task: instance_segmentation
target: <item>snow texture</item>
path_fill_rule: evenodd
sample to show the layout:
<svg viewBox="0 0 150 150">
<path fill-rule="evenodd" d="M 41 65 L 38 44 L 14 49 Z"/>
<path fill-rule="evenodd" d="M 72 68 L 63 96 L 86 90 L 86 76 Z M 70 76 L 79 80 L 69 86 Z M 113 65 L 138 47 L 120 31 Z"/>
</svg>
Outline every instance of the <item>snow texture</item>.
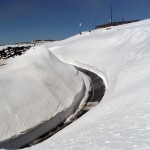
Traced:
<svg viewBox="0 0 150 150">
<path fill-rule="evenodd" d="M 49 120 L 56 115 L 61 112 L 73 105 L 73 103 L 77 103 L 83 97 L 84 91 L 84 82 L 79 72 L 72 66 L 62 62 L 53 55 L 47 48 L 41 46 L 37 46 L 28 51 L 23 55 L 13 58 L 6 60 L 1 60 L 0 73 L 0 121 L 0 142 L 4 142 L 9 139 L 22 135 L 27 132 L 31 129 L 38 126 L 43 123 Z M 60 121 L 62 116 L 59 116 Z"/>
<path fill-rule="evenodd" d="M 86 32 L 81 35 L 77 35 L 66 40 L 44 45 L 59 58 L 64 61 L 70 63 L 77 62 L 86 68 L 89 66 L 101 71 L 107 84 L 107 90 L 100 104 L 87 113 L 82 117 L 49 139 L 41 143 L 30 148 L 31 149 L 42 149 L 46 150 L 50 149 L 61 150 L 112 150 L 146 150 L 150 149 L 150 93 L 149 95 L 150 89 L 150 19 L 144 21 L 113 27 L 110 30 L 102 29 L 95 30 L 91 32 Z"/>
</svg>

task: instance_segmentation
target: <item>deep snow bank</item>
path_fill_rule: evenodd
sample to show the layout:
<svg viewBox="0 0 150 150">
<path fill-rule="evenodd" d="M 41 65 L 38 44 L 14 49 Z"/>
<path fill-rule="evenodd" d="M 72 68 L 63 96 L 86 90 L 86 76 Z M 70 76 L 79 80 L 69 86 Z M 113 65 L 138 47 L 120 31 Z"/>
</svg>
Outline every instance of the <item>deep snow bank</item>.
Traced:
<svg viewBox="0 0 150 150">
<path fill-rule="evenodd" d="M 74 103 L 78 100 L 82 98 L 84 93 L 84 85 L 83 80 L 77 70 L 71 66 L 64 63 L 59 60 L 47 49 L 43 47 L 35 47 L 28 51 L 23 55 L 14 59 L 13 58 L 2 62 L 3 66 L 0 66 L 0 142 L 13 138 L 28 131 L 28 130 L 33 128 L 55 116 L 55 115 L 68 108 Z"/>
<path fill-rule="evenodd" d="M 135 23 L 113 27 L 109 30 L 103 29 L 96 30 L 90 33 L 85 33 L 81 35 L 77 35 L 69 39 L 60 42 L 56 42 L 46 46 L 58 57 L 66 62 L 78 62 L 83 65 L 85 64 L 102 71 L 104 73 L 108 86 L 104 97 L 101 103 L 78 120 L 48 140 L 40 144 L 33 147 L 33 149 L 61 149 L 65 150 L 69 149 L 94 150 L 103 149 L 107 150 L 114 149 L 131 149 L 144 150 L 150 148 L 150 141 L 149 143 L 150 135 L 150 95 L 149 97 L 150 82 L 150 20 L 145 20 Z"/>
</svg>

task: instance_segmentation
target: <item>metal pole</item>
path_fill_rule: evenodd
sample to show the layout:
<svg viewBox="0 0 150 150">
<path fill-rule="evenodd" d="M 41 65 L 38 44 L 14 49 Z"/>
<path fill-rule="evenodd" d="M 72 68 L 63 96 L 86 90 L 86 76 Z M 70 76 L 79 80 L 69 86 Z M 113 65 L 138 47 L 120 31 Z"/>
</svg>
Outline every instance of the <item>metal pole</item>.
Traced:
<svg viewBox="0 0 150 150">
<path fill-rule="evenodd" d="M 113 20 L 112 22 L 112 6 L 111 4 L 110 16 L 110 22 L 112 25 Z"/>
<path fill-rule="evenodd" d="M 80 23 L 79 26 L 79 32 L 80 36 L 82 33 L 81 26 L 82 28 L 82 23 Z"/>
<path fill-rule="evenodd" d="M 96 21 L 95 20 L 95 30 L 97 25 Z"/>
</svg>

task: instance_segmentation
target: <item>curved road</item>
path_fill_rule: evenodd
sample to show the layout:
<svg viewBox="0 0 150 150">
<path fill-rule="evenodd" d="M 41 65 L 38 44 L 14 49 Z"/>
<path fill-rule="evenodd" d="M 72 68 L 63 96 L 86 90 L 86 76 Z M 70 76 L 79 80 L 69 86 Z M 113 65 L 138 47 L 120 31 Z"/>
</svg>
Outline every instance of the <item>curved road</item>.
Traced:
<svg viewBox="0 0 150 150">
<path fill-rule="evenodd" d="M 89 96 L 85 104 L 84 105 L 83 109 L 75 116 L 73 120 L 70 121 L 72 122 L 66 123 L 64 125 L 64 123 L 60 125 L 54 129 L 34 141 L 28 145 L 27 145 L 24 147 L 29 147 L 39 143 L 49 138 L 70 124 L 83 115 L 99 103 L 102 99 L 104 95 L 105 91 L 105 86 L 103 80 L 96 74 L 88 70 L 75 66 L 74 66 L 77 70 L 84 73 L 85 74 L 91 79 L 92 83 L 92 89 L 89 94 Z"/>
<path fill-rule="evenodd" d="M 82 72 L 88 76 L 89 76 L 92 82 L 92 89 L 89 93 L 89 96 L 82 109 L 82 110 L 79 111 L 71 121 L 67 122 L 68 123 L 64 122 L 63 123 L 56 127 L 54 127 L 51 131 L 50 129 L 49 126 L 49 122 L 44 123 L 44 126 L 41 126 L 41 129 L 39 128 L 38 127 L 32 130 L 28 133 L 23 135 L 21 135 L 9 141 L 7 141 L 4 143 L 0 144 L 0 148 L 14 149 L 19 148 L 29 147 L 41 142 L 49 138 L 61 130 L 69 124 L 71 123 L 80 117 L 92 108 L 98 104 L 101 100 L 105 92 L 105 86 L 103 81 L 99 76 L 92 72 L 75 66 L 78 71 Z M 28 139 L 29 136 L 33 136 L 39 137 L 35 134 L 39 133 L 37 132 L 40 132 L 42 136 L 40 136 L 39 138 L 29 143 L 29 141 L 31 141 L 32 140 Z M 23 147 L 20 147 L 21 144 L 19 143 L 25 143 L 22 141 L 26 140 L 27 139 L 26 143 L 28 143 L 28 144 Z M 50 131 L 48 133 L 44 132 L 47 134 L 42 135 L 43 131 L 44 130 L 48 130 L 46 131 L 50 130 Z M 54 121 L 58 119 L 58 116 L 52 119 L 54 119 Z M 33 130 L 35 131 L 33 133 Z M 48 129 L 45 129 L 46 128 Z"/>
</svg>

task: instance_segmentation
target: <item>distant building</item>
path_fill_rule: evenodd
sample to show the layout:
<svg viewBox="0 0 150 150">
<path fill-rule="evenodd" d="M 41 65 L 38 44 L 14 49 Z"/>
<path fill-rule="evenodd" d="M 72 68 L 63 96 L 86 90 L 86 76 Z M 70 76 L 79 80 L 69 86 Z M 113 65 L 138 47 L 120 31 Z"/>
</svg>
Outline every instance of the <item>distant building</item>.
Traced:
<svg viewBox="0 0 150 150">
<path fill-rule="evenodd" d="M 96 29 L 100 28 L 104 28 L 112 26 L 118 26 L 119 25 L 131 23 L 139 21 L 140 20 L 138 20 L 124 21 L 124 20 L 120 22 L 111 22 L 109 23 L 96 26 Z"/>
</svg>

